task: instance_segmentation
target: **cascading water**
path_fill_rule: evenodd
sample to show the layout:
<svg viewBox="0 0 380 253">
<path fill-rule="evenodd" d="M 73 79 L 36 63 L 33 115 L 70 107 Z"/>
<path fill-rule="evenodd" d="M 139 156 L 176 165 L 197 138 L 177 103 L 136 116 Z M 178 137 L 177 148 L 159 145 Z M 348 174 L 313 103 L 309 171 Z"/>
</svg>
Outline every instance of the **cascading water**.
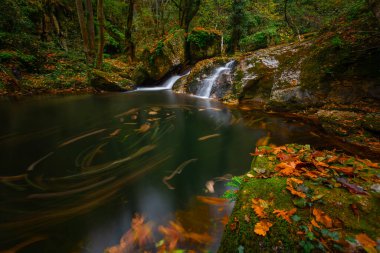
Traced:
<svg viewBox="0 0 380 253">
<path fill-rule="evenodd" d="M 167 80 L 161 85 L 156 87 L 140 87 L 135 90 L 142 91 L 148 91 L 165 90 L 171 90 L 175 83 L 181 78 L 185 76 L 189 75 L 190 72 L 189 72 L 182 75 L 176 75 L 171 77 Z"/>
<path fill-rule="evenodd" d="M 197 92 L 196 95 L 200 97 L 207 98 L 209 98 L 211 94 L 212 88 L 214 85 L 218 80 L 221 75 L 227 72 L 231 71 L 232 68 L 235 61 L 233 60 L 225 64 L 225 66 L 217 68 L 211 76 L 203 80 L 200 88 Z"/>
</svg>

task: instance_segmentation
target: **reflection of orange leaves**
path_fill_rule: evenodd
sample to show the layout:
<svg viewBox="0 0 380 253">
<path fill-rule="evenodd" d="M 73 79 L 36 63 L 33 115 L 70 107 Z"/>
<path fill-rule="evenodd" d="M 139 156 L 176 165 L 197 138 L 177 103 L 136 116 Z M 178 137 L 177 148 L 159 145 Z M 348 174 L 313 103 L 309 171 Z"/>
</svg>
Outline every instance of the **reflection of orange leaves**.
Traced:
<svg viewBox="0 0 380 253">
<path fill-rule="evenodd" d="M 298 196 L 302 198 L 306 198 L 306 194 L 302 192 L 300 192 L 295 189 L 294 188 L 293 184 L 302 184 L 303 182 L 302 180 L 294 178 L 288 178 L 287 181 L 287 185 L 286 189 L 288 189 L 289 190 L 291 194 Z"/>
<path fill-rule="evenodd" d="M 133 250 L 136 245 L 137 245 L 141 248 L 148 243 L 153 242 L 152 232 L 152 223 L 149 222 L 145 223 L 143 216 L 137 214 L 132 220 L 131 229 L 126 232 L 123 236 L 120 241 L 119 245 L 108 248 L 106 252 L 113 253 L 118 253 L 127 252 Z"/>
<path fill-rule="evenodd" d="M 378 244 L 365 234 L 363 233 L 361 234 L 356 235 L 356 240 L 360 242 L 360 243 L 366 251 L 370 253 L 375 252 L 373 253 L 377 252 L 375 248 L 377 245 Z"/>
<path fill-rule="evenodd" d="M 264 210 L 268 207 L 268 202 L 267 202 L 264 200 L 257 198 L 253 199 L 252 198 L 253 205 L 252 203 L 252 207 L 257 216 L 261 218 L 266 218 L 267 216 L 267 215 Z"/>
<path fill-rule="evenodd" d="M 170 225 L 169 227 L 159 226 L 159 232 L 163 234 L 165 239 L 165 241 L 169 242 L 169 249 L 171 250 L 175 249 L 176 245 L 177 245 L 178 241 L 183 239 L 183 235 L 185 231 L 181 224 L 178 224 L 172 221 L 170 221 Z"/>
<path fill-rule="evenodd" d="M 290 219 L 290 217 L 298 210 L 295 208 L 292 209 L 288 211 L 282 210 L 274 210 L 274 212 L 272 212 L 278 216 L 276 217 L 281 217 L 290 223 L 292 223 Z"/>
<path fill-rule="evenodd" d="M 187 233 L 186 232 L 184 236 L 188 239 L 189 239 L 198 243 L 205 244 L 206 244 L 212 241 L 212 240 L 211 236 L 205 233 L 202 234 L 191 232 Z"/>
<path fill-rule="evenodd" d="M 170 221 L 170 225 L 167 227 L 163 226 L 159 226 L 159 232 L 163 234 L 166 242 L 170 242 L 168 247 L 170 251 L 171 250 L 175 249 L 179 241 L 188 240 L 189 240 L 193 241 L 197 243 L 206 244 L 212 241 L 212 240 L 211 236 L 205 233 L 201 234 L 192 232 L 187 232 L 180 223 L 172 221 Z"/>
<path fill-rule="evenodd" d="M 266 236 L 266 234 L 269 230 L 270 228 L 273 224 L 268 221 L 264 220 L 259 221 L 261 222 L 256 223 L 255 227 L 254 228 L 254 232 L 259 235 Z"/>
<path fill-rule="evenodd" d="M 324 225 L 325 227 L 330 228 L 332 227 L 332 219 L 326 214 L 323 211 L 316 208 L 313 209 L 313 214 L 315 217 L 316 221 Z"/>
<path fill-rule="evenodd" d="M 268 144 L 270 137 L 269 133 L 267 136 L 261 137 L 261 138 L 257 140 L 256 145 L 257 146 L 266 146 Z"/>
<path fill-rule="evenodd" d="M 202 202 L 208 204 L 218 206 L 223 206 L 227 204 L 228 200 L 223 198 L 211 197 L 201 196 L 197 196 L 197 199 Z"/>
</svg>

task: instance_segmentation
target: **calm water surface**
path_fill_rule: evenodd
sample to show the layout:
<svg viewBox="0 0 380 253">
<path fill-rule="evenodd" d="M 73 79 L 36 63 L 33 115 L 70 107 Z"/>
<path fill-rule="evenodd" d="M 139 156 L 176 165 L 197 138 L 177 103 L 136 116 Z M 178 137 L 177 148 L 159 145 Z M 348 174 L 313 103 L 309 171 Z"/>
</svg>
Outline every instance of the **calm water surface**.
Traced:
<svg viewBox="0 0 380 253">
<path fill-rule="evenodd" d="M 319 138 L 315 129 L 297 121 L 229 108 L 214 101 L 163 91 L 159 92 L 139 92 L 120 94 L 33 98 L 19 101 L 0 100 L 0 250 L 11 249 L 18 252 L 103 252 L 107 248 L 119 244 L 122 237 L 131 227 L 131 221 L 135 214 L 142 215 L 152 234 L 143 243 L 145 249 L 155 253 L 155 243 L 162 243 L 163 234 L 159 227 L 170 227 L 170 222 L 180 224 L 186 231 L 211 236 L 212 240 L 206 243 L 180 242 L 176 247 L 184 249 L 206 249 L 212 252 L 217 250 L 223 228 L 223 219 L 231 210 L 232 204 L 219 205 L 209 204 L 211 197 L 220 197 L 226 189 L 225 182 L 233 175 L 240 175 L 249 169 L 251 158 L 249 153 L 253 151 L 258 141 L 262 143 L 266 140 L 273 144 L 298 143 L 310 143 L 316 146 L 330 145 Z"/>
</svg>

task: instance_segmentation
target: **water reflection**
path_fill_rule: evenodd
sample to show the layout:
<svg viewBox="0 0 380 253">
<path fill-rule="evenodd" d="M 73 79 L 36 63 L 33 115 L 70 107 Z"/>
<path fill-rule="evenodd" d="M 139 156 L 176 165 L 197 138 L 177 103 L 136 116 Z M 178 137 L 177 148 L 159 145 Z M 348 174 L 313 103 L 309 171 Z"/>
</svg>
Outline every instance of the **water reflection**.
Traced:
<svg viewBox="0 0 380 253">
<path fill-rule="evenodd" d="M 323 144 L 317 136 L 310 134 L 314 129 L 306 125 L 262 114 L 229 109 L 214 101 L 163 91 L 154 94 L 136 92 L 128 94 L 30 99 L 16 102 L 0 101 L 0 117 L 7 120 L 0 128 L 0 175 L 1 179 L 0 190 L 0 241 L 2 248 L 11 248 L 20 245 L 25 248 L 23 252 L 103 252 L 105 248 L 118 244 L 125 233 L 131 229 L 131 221 L 136 213 L 144 215 L 144 223 L 153 222 L 152 235 L 156 243 L 169 236 L 168 231 L 183 229 L 184 242 L 177 244 L 182 247 L 191 247 L 199 234 L 209 234 L 213 239 L 205 243 L 197 243 L 213 251 L 217 249 L 223 227 L 222 222 L 230 207 L 221 208 L 203 201 L 195 196 L 220 197 L 225 189 L 224 182 L 232 175 L 244 173 L 250 164 L 250 154 L 257 142 L 279 144 L 294 142 L 302 143 Z M 157 250 L 156 245 L 151 244 L 152 250 Z M 165 247 L 171 247 L 166 240 Z"/>
</svg>

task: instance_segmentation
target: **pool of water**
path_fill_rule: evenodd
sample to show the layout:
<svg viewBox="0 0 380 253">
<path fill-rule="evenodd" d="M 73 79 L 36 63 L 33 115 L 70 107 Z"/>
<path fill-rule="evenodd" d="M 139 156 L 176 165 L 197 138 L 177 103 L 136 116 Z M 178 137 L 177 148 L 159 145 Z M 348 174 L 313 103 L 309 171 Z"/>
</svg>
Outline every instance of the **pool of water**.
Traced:
<svg viewBox="0 0 380 253">
<path fill-rule="evenodd" d="M 112 252 L 121 252 L 123 245 L 128 244 L 128 252 L 144 250 L 155 252 L 161 247 L 174 247 L 169 243 L 179 239 L 174 248 L 217 251 L 226 218 L 233 205 L 218 199 L 226 189 L 225 183 L 231 176 L 245 173 L 249 168 L 251 159 L 250 152 L 254 151 L 256 144 L 310 143 L 314 146 L 331 146 L 326 140 L 320 138 L 316 129 L 301 122 L 256 112 L 231 109 L 215 101 L 184 95 L 173 94 L 169 91 L 154 92 L 137 92 L 121 94 L 91 95 L 55 97 L 38 97 L 30 99 L 0 101 L 0 219 L 0 249 L 11 249 L 15 252 L 103 252 L 110 247 Z M 133 241 L 133 232 L 142 239 Z"/>
</svg>

